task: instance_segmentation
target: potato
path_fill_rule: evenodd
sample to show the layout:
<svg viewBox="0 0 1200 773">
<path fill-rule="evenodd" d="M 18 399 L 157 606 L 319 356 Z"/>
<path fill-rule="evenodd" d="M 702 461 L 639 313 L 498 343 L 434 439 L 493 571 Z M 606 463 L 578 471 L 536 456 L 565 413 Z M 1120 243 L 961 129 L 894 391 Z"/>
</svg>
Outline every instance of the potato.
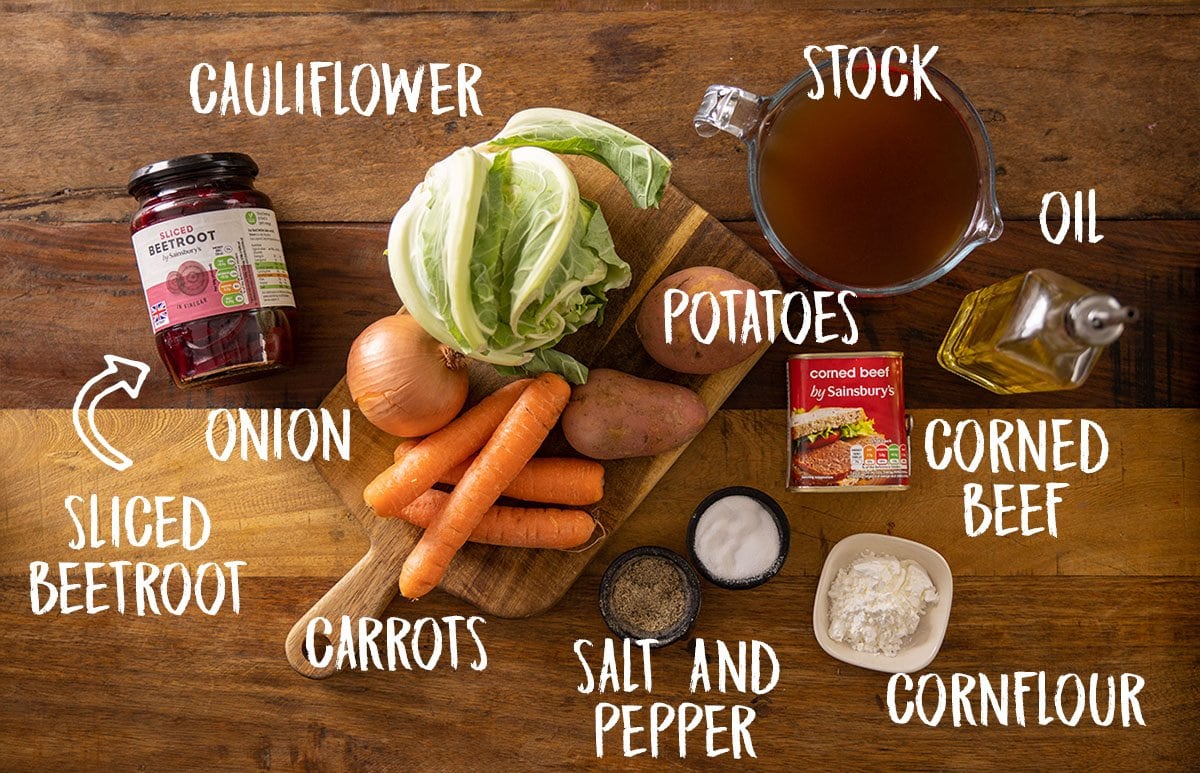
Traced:
<svg viewBox="0 0 1200 773">
<path fill-rule="evenodd" d="M 592 369 L 586 384 L 576 387 L 562 416 L 563 432 L 570 445 L 581 454 L 596 459 L 615 459 L 654 455 L 679 447 L 693 438 L 708 423 L 707 407 L 694 392 L 681 386 L 640 378 L 616 370 Z"/>
<path fill-rule="evenodd" d="M 710 374 L 736 365 L 755 353 L 759 345 L 752 338 L 745 343 L 741 343 L 741 332 L 746 306 L 744 291 L 758 292 L 756 286 L 725 270 L 714 267 L 691 267 L 672 274 L 661 281 L 650 291 L 640 308 L 636 323 L 636 330 L 648 354 L 658 363 L 677 372 L 692 374 Z M 687 294 L 687 309 L 671 320 L 672 343 L 666 344 L 664 319 L 666 314 L 665 293 L 671 289 L 678 289 Z M 693 332 L 691 319 L 693 304 L 695 309 L 695 327 L 701 335 L 707 336 L 714 322 L 714 307 L 709 292 L 717 307 L 716 321 L 718 326 L 712 341 L 706 344 L 699 342 Z M 729 320 L 727 299 L 719 294 L 730 289 L 740 291 L 735 298 L 733 319 Z M 728 338 L 731 321 L 736 340 L 732 342 Z"/>
</svg>

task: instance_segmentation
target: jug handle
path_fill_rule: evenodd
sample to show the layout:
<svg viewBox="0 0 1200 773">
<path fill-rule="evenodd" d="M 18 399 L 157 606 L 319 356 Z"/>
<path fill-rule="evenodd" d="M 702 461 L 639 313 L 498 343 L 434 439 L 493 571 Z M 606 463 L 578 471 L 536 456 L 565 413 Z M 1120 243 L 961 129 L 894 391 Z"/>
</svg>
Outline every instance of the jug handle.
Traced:
<svg viewBox="0 0 1200 773">
<path fill-rule="evenodd" d="M 707 89 L 701 104 L 695 115 L 693 123 L 696 132 L 703 137 L 712 137 L 719 131 L 724 131 L 748 142 L 762 119 L 766 99 L 736 87 L 721 85 L 712 85 Z"/>
</svg>

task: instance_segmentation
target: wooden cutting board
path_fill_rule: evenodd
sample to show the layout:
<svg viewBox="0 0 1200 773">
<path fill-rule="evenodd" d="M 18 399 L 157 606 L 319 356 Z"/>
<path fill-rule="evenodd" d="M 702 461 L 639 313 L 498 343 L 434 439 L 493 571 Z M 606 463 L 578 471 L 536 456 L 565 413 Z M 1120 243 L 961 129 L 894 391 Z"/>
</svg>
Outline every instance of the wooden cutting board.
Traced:
<svg viewBox="0 0 1200 773">
<path fill-rule="evenodd" d="M 617 251 L 633 268 L 633 280 L 629 289 L 612 293 L 602 324 L 589 326 L 569 337 L 558 347 L 591 367 L 613 367 L 645 378 L 669 381 L 694 389 L 708 406 L 710 418 L 766 349 L 766 342 L 755 356 L 735 367 L 709 376 L 686 376 L 666 370 L 646 355 L 635 333 L 636 310 L 650 289 L 664 276 L 688 266 L 710 265 L 722 267 L 765 289 L 780 287 L 774 269 L 757 253 L 674 187 L 668 187 L 660 209 L 637 210 L 616 177 L 593 161 L 570 159 L 582 196 L 599 202 L 611 229 Z M 351 458 L 317 462 L 321 473 L 366 531 L 373 546 L 367 555 L 292 631 L 296 634 L 314 613 L 334 620 L 342 614 L 377 614 L 395 595 L 399 568 L 421 531 L 400 521 L 376 517 L 361 497 L 365 484 L 390 464 L 397 440 L 372 426 L 353 409 Z M 440 588 L 497 617 L 525 617 L 546 610 L 564 594 L 595 553 L 601 538 L 588 549 L 576 552 L 506 548 L 469 544 L 458 554 Z M 605 498 L 590 510 L 609 536 L 627 519 L 682 452 L 684 447 L 653 457 L 606 462 Z M 472 398 L 503 383 L 490 366 L 472 363 Z M 322 407 L 337 412 L 353 405 L 343 379 L 323 401 Z M 570 454 L 559 436 L 551 435 L 547 451 Z M 302 670 L 305 662 L 290 658 Z"/>
</svg>

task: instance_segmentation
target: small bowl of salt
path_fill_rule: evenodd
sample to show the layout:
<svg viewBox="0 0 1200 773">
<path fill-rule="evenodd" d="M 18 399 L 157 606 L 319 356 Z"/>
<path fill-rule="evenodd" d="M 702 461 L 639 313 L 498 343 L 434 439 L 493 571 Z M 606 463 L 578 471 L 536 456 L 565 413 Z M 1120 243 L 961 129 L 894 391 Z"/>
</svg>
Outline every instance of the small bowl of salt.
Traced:
<svg viewBox="0 0 1200 773">
<path fill-rule="evenodd" d="M 729 589 L 747 589 L 761 585 L 776 575 L 783 566 L 790 545 L 790 527 L 785 513 L 773 498 L 761 491 L 750 487 L 737 486 L 721 489 L 710 494 L 697 507 L 687 527 L 687 543 L 690 558 L 701 575 L 714 585 Z"/>
</svg>

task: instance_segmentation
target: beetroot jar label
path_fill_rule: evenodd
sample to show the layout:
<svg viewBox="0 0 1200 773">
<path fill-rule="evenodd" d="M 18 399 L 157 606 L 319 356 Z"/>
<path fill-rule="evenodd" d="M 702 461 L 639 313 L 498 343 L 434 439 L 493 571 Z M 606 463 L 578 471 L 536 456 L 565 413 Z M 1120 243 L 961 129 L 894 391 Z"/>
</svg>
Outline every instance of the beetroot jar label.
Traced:
<svg viewBox="0 0 1200 773">
<path fill-rule="evenodd" d="M 133 235 L 132 240 L 154 332 L 182 323 L 235 311 L 271 307 L 295 307 L 294 298 L 282 251 L 275 215 L 271 209 L 245 208 L 209 212 L 176 218 L 142 229 Z"/>
<path fill-rule="evenodd" d="M 793 490 L 850 491 L 905 489 L 909 483 L 910 459 L 903 392 L 902 354 L 892 352 L 875 352 L 840 355 L 794 355 L 788 361 L 789 419 L 789 466 L 788 487 Z"/>
</svg>

